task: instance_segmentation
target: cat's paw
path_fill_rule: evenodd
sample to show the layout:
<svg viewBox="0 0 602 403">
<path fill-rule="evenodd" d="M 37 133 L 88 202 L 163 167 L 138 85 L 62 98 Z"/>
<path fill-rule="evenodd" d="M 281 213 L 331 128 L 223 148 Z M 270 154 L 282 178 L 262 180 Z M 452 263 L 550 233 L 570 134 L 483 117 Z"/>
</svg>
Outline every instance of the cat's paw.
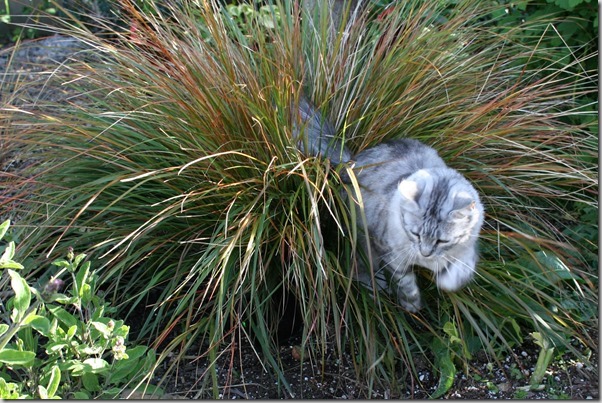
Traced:
<svg viewBox="0 0 602 403">
<path fill-rule="evenodd" d="M 437 274 L 436 281 L 438 288 L 443 291 L 450 292 L 458 291 L 471 281 L 474 275 L 474 266 L 463 264 L 452 264 L 444 271 Z"/>
<path fill-rule="evenodd" d="M 403 301 L 400 300 L 399 302 L 403 309 L 411 313 L 416 313 L 420 310 L 422 309 L 422 304 L 420 299 L 416 300 L 410 301 L 405 300 Z"/>
<path fill-rule="evenodd" d="M 398 292 L 397 298 L 399 303 L 403 309 L 409 312 L 414 313 L 418 312 L 422 307 L 420 292 L 416 290 L 416 292 L 409 295 Z"/>
</svg>

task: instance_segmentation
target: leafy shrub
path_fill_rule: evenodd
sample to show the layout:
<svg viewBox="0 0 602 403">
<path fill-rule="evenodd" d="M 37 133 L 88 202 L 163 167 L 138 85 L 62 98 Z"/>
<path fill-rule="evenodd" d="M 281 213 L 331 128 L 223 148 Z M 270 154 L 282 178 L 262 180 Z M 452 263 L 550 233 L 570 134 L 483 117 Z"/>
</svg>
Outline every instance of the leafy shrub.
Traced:
<svg viewBox="0 0 602 403">
<path fill-rule="evenodd" d="M 129 328 L 122 320 L 115 320 L 107 316 L 113 310 L 97 293 L 97 274 L 90 270 L 90 261 L 84 261 L 86 255 L 69 252 L 67 258 L 52 263 L 61 270 L 40 289 L 30 286 L 19 273 L 23 266 L 13 260 L 15 246 L 12 240 L 6 246 L 0 261 L 1 276 L 0 289 L 8 294 L 8 282 L 14 295 L 2 304 L 0 331 L 0 397 L 4 399 L 29 398 L 39 399 L 62 398 L 88 399 L 93 398 L 114 398 L 122 392 L 124 385 L 135 385 L 153 368 L 155 353 L 142 345 L 125 349 Z M 71 283 L 68 293 L 60 292 L 66 282 L 60 278 L 65 274 L 70 277 Z M 0 241 L 8 229 L 9 220 L 0 225 Z"/>
<path fill-rule="evenodd" d="M 22 216 L 21 252 L 28 255 L 65 253 L 59 245 L 70 244 L 99 258 L 99 282 L 124 316 L 143 304 L 152 306 L 140 337 L 164 348 L 160 360 L 175 350 L 180 359 L 192 343 L 199 342 L 211 368 L 205 372 L 211 386 L 218 386 L 216 359 L 220 354 L 235 354 L 239 341 L 253 336 L 259 354 L 287 389 L 272 335 L 281 315 L 276 295 L 290 293 L 298 300 L 303 321 L 302 348 L 312 361 L 324 360 L 328 350 L 351 351 L 358 379 L 396 391 L 406 377 L 415 375 L 414 358 L 419 354 L 434 362 L 441 379 L 438 395 L 445 392 L 455 367 L 481 349 L 495 361 L 532 332 L 557 349 L 574 349 L 569 340 L 574 337 L 593 348 L 598 342 L 587 338 L 597 303 L 597 272 L 591 262 L 596 246 L 563 229 L 577 224 L 573 211 L 597 211 L 597 138 L 562 118 L 583 112 L 573 102 L 575 96 L 597 92 L 595 72 L 555 70 L 552 49 L 526 47 L 521 38 L 547 22 L 534 20 L 500 34 L 479 19 L 491 12 L 479 2 L 464 2 L 450 11 L 430 2 L 408 1 L 386 19 L 353 16 L 344 33 L 329 29 L 329 9 L 296 8 L 293 2 L 277 3 L 279 22 L 268 36 L 262 24 L 242 24 L 224 15 L 216 3 L 183 2 L 185 7 L 143 12 L 125 0 L 124 15 L 136 17 L 136 36 L 128 29 L 107 40 L 76 29 L 65 31 L 92 45 L 87 59 L 82 53 L 52 77 L 75 94 L 59 106 L 42 102 L 14 110 L 10 144 L 39 163 L 6 180 L 29 193 L 11 206 L 11 214 Z M 295 114 L 290 111 L 302 91 L 325 111 L 355 153 L 388 138 L 415 137 L 435 146 L 450 165 L 464 173 L 481 192 L 487 213 L 478 280 L 457 294 L 440 294 L 427 279 L 423 279 L 425 309 L 416 315 L 406 314 L 388 296 L 371 294 L 352 281 L 354 233 L 345 231 L 354 222 L 340 198 L 339 167 L 300 154 L 291 139 Z M 597 225 L 594 220 L 581 223 L 590 230 Z"/>
<path fill-rule="evenodd" d="M 230 4 L 226 6 L 225 10 L 236 22 L 243 31 L 249 29 L 250 24 L 257 23 L 265 29 L 267 30 L 274 29 L 279 23 L 279 12 L 278 8 L 272 5 L 265 5 L 261 6 L 257 9 L 247 3 L 243 3 L 239 4 Z"/>
<path fill-rule="evenodd" d="M 0 42 L 12 41 L 13 42 L 22 39 L 31 39 L 49 34 L 52 30 L 43 29 L 43 21 L 48 24 L 52 16 L 56 15 L 57 11 L 54 2 L 47 0 L 43 0 L 24 2 L 6 0 L 0 3 Z"/>
</svg>

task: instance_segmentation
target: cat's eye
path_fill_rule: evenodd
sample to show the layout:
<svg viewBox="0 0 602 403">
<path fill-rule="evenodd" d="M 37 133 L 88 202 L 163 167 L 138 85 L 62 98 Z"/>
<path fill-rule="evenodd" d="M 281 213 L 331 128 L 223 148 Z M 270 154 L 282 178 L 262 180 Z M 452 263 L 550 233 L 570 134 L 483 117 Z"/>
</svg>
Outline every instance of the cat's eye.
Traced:
<svg viewBox="0 0 602 403">
<path fill-rule="evenodd" d="M 450 240 L 438 239 L 436 242 L 437 245 L 442 246 L 450 243 L 451 242 Z"/>
<path fill-rule="evenodd" d="M 420 235 L 419 233 L 414 231 L 410 231 L 411 235 L 418 239 L 420 239 Z"/>
</svg>

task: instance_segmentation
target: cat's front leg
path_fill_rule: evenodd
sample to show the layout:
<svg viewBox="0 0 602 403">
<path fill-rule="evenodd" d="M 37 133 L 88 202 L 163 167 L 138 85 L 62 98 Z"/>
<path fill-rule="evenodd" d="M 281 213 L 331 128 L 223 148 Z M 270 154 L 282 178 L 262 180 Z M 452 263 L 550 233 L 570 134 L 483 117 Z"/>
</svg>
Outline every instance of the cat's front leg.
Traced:
<svg viewBox="0 0 602 403">
<path fill-rule="evenodd" d="M 420 291 L 416 280 L 416 276 L 414 272 L 410 270 L 403 272 L 394 272 L 391 281 L 391 287 L 396 292 L 398 301 L 403 308 L 408 311 L 414 313 L 422 308 L 421 297 Z"/>
</svg>

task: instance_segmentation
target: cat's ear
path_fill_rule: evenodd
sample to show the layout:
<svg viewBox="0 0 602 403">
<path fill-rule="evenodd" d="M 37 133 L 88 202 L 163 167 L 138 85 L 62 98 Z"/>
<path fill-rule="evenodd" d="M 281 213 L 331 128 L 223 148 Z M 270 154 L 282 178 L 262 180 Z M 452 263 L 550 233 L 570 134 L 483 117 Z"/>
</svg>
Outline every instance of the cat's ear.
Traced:
<svg viewBox="0 0 602 403">
<path fill-rule="evenodd" d="M 432 178 L 428 172 L 424 170 L 419 170 L 414 174 L 400 182 L 398 186 L 398 191 L 407 202 L 415 203 L 418 208 L 418 201 L 424 192 L 428 190 L 432 187 Z"/>
<path fill-rule="evenodd" d="M 473 196 L 469 193 L 465 191 L 460 191 L 454 196 L 453 207 L 452 211 L 450 213 L 450 217 L 455 220 L 461 220 L 471 216 L 476 213 L 478 213 L 476 206 L 476 202 Z"/>
<path fill-rule="evenodd" d="M 404 179 L 399 183 L 398 189 L 402 196 L 406 199 L 414 202 L 417 198 L 419 191 L 417 182 L 409 179 Z"/>
</svg>

